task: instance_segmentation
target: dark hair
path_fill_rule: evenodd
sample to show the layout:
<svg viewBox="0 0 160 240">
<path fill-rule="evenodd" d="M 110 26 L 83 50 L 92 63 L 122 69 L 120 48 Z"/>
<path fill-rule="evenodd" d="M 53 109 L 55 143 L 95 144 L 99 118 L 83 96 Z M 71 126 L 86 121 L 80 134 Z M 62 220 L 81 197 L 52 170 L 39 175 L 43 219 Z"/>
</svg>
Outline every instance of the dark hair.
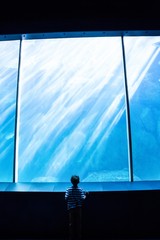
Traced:
<svg viewBox="0 0 160 240">
<path fill-rule="evenodd" d="M 72 175 L 71 178 L 71 183 L 75 186 L 77 186 L 80 181 L 79 176 L 75 175 Z"/>
</svg>

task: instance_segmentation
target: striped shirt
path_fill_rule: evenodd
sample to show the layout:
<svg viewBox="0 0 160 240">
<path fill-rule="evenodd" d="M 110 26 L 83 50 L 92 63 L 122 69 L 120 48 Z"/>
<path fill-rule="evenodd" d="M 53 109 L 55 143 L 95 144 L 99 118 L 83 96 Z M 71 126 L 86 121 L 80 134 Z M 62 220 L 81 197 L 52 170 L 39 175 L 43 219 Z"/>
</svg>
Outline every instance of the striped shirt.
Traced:
<svg viewBox="0 0 160 240">
<path fill-rule="evenodd" d="M 86 197 L 85 191 L 81 188 L 77 186 L 77 187 L 72 186 L 68 188 L 65 193 L 65 199 L 67 202 L 67 206 L 68 210 L 72 208 L 81 207 L 83 203 L 83 201 Z"/>
</svg>

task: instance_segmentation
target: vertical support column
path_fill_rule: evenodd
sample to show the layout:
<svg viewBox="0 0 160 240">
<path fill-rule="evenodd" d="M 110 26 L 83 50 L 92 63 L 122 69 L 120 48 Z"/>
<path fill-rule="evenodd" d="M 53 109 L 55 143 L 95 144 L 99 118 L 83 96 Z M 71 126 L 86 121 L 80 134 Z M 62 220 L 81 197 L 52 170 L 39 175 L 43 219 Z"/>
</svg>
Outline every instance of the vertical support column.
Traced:
<svg viewBox="0 0 160 240">
<path fill-rule="evenodd" d="M 19 85 L 20 73 L 21 57 L 21 51 L 22 39 L 20 39 L 19 52 L 18 67 L 17 82 L 16 99 L 16 105 L 15 122 L 15 126 L 14 143 L 14 154 L 13 171 L 13 183 L 17 182 L 18 180 L 18 162 L 17 158 L 18 154 L 18 135 L 19 129 L 18 131 L 19 125 L 19 118 L 18 120 L 19 116 Z"/>
<path fill-rule="evenodd" d="M 127 126 L 128 142 L 128 151 L 129 167 L 129 179 L 132 183 L 133 181 L 133 168 L 132 151 L 132 143 L 131 132 L 130 119 L 130 115 L 129 98 L 128 88 L 127 79 L 126 63 L 125 52 L 124 41 L 123 36 L 121 37 L 122 43 L 122 52 L 123 60 L 124 76 L 125 90 L 126 106 L 126 110 Z"/>
</svg>

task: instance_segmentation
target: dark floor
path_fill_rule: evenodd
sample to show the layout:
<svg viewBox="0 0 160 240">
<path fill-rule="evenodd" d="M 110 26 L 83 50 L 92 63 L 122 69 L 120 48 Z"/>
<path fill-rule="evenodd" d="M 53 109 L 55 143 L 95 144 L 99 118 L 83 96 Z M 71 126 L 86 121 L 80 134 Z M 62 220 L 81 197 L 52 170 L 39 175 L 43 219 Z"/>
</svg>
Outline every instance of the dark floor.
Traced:
<svg viewBox="0 0 160 240">
<path fill-rule="evenodd" d="M 103 237 L 105 238 L 82 238 L 82 240 L 160 240 L 160 237 L 156 237 L 158 238 L 155 237 L 151 238 L 150 237 L 146 238 L 116 238 L 112 237 L 114 238 L 106 237 L 107 238 Z M 7 240 L 69 240 L 69 238 L 65 237 L 67 238 L 7 238 Z M 1 237 L 0 239 L 2 239 Z"/>
</svg>

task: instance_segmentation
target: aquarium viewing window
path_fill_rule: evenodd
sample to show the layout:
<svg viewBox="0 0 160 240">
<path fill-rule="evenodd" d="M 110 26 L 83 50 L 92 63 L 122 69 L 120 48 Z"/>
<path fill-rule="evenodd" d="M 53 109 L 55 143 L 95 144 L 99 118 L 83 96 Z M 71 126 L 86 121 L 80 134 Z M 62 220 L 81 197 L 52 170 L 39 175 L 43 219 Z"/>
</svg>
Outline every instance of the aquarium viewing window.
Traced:
<svg viewBox="0 0 160 240">
<path fill-rule="evenodd" d="M 17 82 L 18 70 L 19 50 L 19 46 L 20 40 L 15 40 L 13 41 L 0 41 L 0 116 L 0 172 L 0 182 L 12 182 L 14 173 L 14 161 L 15 139 L 15 126 L 16 110 L 16 106 Z"/>
<path fill-rule="evenodd" d="M 72 34 L 70 35 L 60 34 L 55 37 L 29 37 L 4 41 L 0 40 L 0 97 L 1 114 L 0 125 L 1 134 L 0 153 L 0 183 L 34 184 L 57 183 L 65 184 L 69 182 L 72 174 L 79 174 L 82 184 L 94 184 L 139 182 L 160 180 L 159 168 L 160 116 L 159 100 L 160 92 L 160 79 L 159 75 L 160 61 L 160 55 L 159 51 L 160 41 L 160 36 L 106 36 L 100 35 L 80 36 Z"/>
</svg>

